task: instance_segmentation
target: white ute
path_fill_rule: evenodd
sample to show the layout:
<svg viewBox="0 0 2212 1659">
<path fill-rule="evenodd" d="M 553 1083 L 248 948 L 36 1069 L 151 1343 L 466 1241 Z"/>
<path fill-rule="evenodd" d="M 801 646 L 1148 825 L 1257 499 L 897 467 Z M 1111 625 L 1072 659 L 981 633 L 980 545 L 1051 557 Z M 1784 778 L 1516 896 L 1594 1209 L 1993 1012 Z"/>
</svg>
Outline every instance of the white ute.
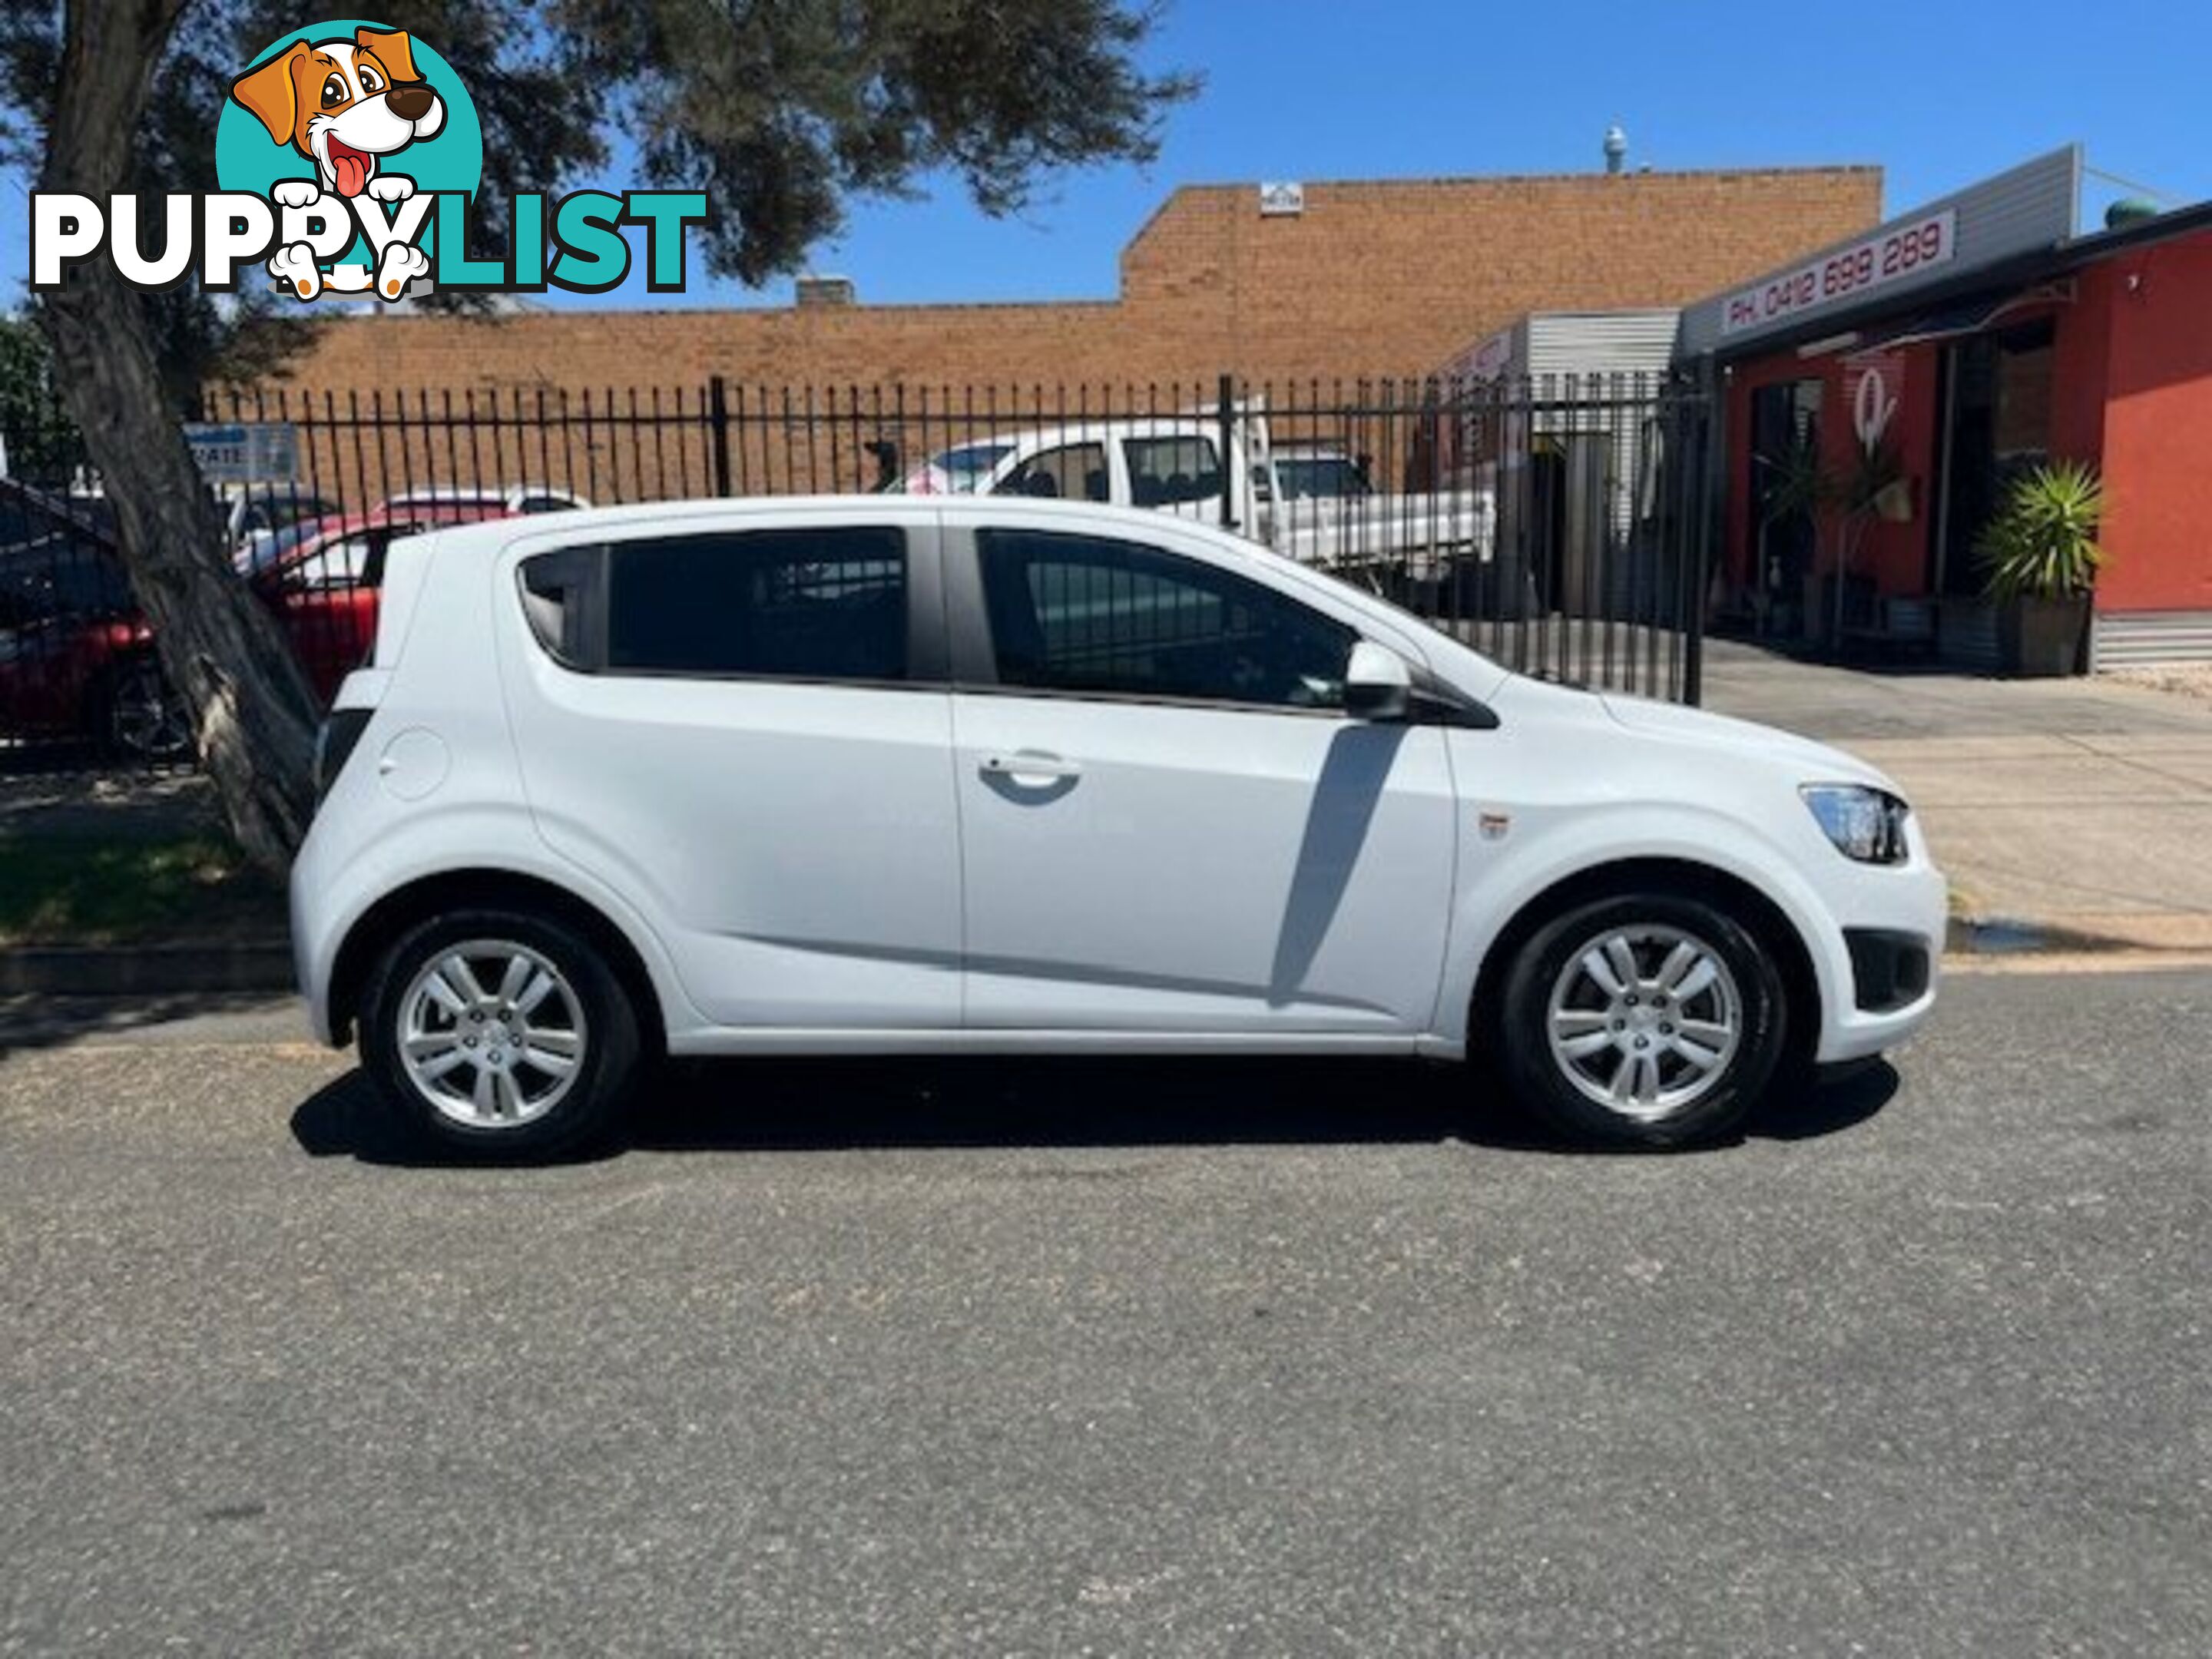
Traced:
<svg viewBox="0 0 2212 1659">
<path fill-rule="evenodd" d="M 297 970 L 319 1035 L 359 1048 L 391 1105 L 453 1149 L 539 1157 L 605 1128 L 644 1056 L 882 1052 L 1349 1053 L 1492 1056 L 1519 1098 L 1581 1138 L 1658 1146 L 1725 1135 L 1784 1066 L 1866 1057 L 1910 1036 L 1932 1008 L 1946 889 L 1895 787 L 1850 756 L 1749 724 L 1519 678 L 1383 602 L 1201 523 L 1077 501 L 896 495 L 650 505 L 484 522 L 395 544 L 372 661 L 343 684 L 319 757 L 325 796 L 291 879 Z"/>
<path fill-rule="evenodd" d="M 1302 563 L 1345 576 L 1422 583 L 1441 580 L 1460 562 L 1487 563 L 1496 544 L 1496 498 L 1488 488 L 1401 495 L 1377 493 L 1359 461 L 1332 445 L 1273 446 L 1265 412 L 1238 406 L 1225 426 L 1227 471 L 1223 471 L 1224 423 L 1209 410 L 1131 419 L 1098 418 L 997 435 L 944 449 L 891 486 L 906 493 L 1015 495 L 1146 508 L 1235 531 Z"/>
</svg>

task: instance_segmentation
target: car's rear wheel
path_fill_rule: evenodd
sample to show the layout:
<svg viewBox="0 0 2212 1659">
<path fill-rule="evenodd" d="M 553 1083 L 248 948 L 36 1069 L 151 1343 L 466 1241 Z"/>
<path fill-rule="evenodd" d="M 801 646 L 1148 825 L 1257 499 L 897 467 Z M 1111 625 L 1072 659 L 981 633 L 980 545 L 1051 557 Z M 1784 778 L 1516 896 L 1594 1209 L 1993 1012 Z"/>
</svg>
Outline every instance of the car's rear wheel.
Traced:
<svg viewBox="0 0 2212 1659">
<path fill-rule="evenodd" d="M 123 662 L 106 681 L 99 719 L 100 734 L 115 750 L 135 760 L 170 760 L 184 755 L 191 747 L 191 728 L 180 699 L 168 684 L 156 660 L 150 656 L 135 656 Z"/>
<path fill-rule="evenodd" d="M 557 921 L 518 911 L 478 910 L 449 914 L 412 927 L 386 950 L 369 979 L 360 1031 L 362 1059 L 389 1102 L 420 1132 L 448 1149 L 471 1155 L 534 1158 L 570 1150 L 594 1139 L 608 1127 L 635 1072 L 640 1047 L 635 1012 L 622 984 L 589 942 Z"/>
<path fill-rule="evenodd" d="M 1575 1138 L 1620 1146 L 1664 1147 L 1714 1139 L 1735 1129 L 1756 1103 L 1783 1055 L 1787 1018 L 1784 983 L 1767 947 L 1732 914 L 1702 897 L 1655 893 L 1605 898 L 1576 906 L 1535 931 L 1510 965 L 1493 1030 L 1499 1058 L 1517 1097 Z"/>
</svg>

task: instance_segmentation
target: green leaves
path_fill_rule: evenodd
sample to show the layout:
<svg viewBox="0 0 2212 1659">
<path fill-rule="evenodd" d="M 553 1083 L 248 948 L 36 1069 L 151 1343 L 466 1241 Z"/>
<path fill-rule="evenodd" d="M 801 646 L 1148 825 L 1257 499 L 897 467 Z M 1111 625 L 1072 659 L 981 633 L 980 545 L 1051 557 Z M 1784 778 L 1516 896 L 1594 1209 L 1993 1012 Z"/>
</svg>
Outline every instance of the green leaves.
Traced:
<svg viewBox="0 0 2212 1659">
<path fill-rule="evenodd" d="M 485 174 L 473 218 L 485 252 L 503 245 L 514 195 L 593 183 L 707 188 L 716 217 L 702 235 L 708 269 L 754 285 L 803 264 L 810 247 L 841 228 L 846 203 L 856 196 L 904 196 L 936 174 L 957 179 L 987 212 L 1020 212 L 1055 170 L 1154 157 L 1164 112 L 1196 90 L 1194 76 L 1146 69 L 1139 61 L 1158 19 L 1152 0 L 386 0 L 377 21 L 410 32 L 442 54 L 465 79 L 484 127 Z M 215 131 L 233 77 L 265 45 L 301 24 L 296 0 L 167 0 L 183 7 L 173 34 L 149 30 L 147 58 L 159 54 L 146 111 L 132 146 L 133 188 L 150 191 L 212 189 Z M 63 5 L 0 7 L 0 155 L 36 171 L 53 107 Z M 296 349 L 310 319 L 252 316 L 253 342 L 238 339 L 232 311 L 183 289 L 155 324 L 170 383 L 194 386 L 211 374 L 261 371 L 266 357 L 233 349 L 240 343 Z"/>
<path fill-rule="evenodd" d="M 2039 466 L 2013 481 L 1997 513 L 1978 541 L 1976 553 L 1986 569 L 1985 591 L 1992 599 L 2068 597 L 2089 592 L 2105 556 L 2095 539 L 2106 510 L 2102 487 L 2094 468 L 2083 463 L 2068 461 Z"/>
<path fill-rule="evenodd" d="M 988 213 L 1021 211 L 1046 175 L 1062 167 L 1152 159 L 1163 112 L 1196 89 L 1191 76 L 1147 73 L 1136 60 L 1157 20 L 1154 6 L 1118 0 L 561 0 L 545 16 L 572 49 L 584 79 L 605 90 L 612 123 L 635 149 L 649 185 L 706 186 L 718 212 L 705 237 L 709 269 L 752 284 L 802 264 L 808 248 L 842 227 L 844 203 L 855 195 L 903 196 L 929 174 L 951 173 Z"/>
</svg>

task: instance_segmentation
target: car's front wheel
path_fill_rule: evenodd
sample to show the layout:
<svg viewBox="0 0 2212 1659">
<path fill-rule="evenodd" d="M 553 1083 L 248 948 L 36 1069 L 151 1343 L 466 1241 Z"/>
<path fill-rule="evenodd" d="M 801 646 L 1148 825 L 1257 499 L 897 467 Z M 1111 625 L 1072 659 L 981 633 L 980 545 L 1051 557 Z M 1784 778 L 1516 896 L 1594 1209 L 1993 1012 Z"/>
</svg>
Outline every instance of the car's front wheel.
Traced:
<svg viewBox="0 0 2212 1659">
<path fill-rule="evenodd" d="M 409 929 L 386 951 L 370 977 L 359 1032 L 362 1060 L 389 1102 L 419 1131 L 448 1149 L 469 1155 L 535 1158 L 572 1149 L 604 1132 L 619 1106 L 636 1067 L 640 1045 L 635 1013 L 626 990 L 588 940 L 553 919 L 517 912 L 483 910 L 451 913 Z"/>
<path fill-rule="evenodd" d="M 1714 1139 L 1735 1128 L 1756 1102 L 1783 1056 L 1787 1017 L 1784 982 L 1769 951 L 1734 915 L 1702 897 L 1656 893 L 1604 898 L 1578 905 L 1536 930 L 1510 965 L 1493 1030 L 1500 1060 L 1517 1097 L 1575 1138 L 1623 1146 L 1670 1146 Z"/>
</svg>

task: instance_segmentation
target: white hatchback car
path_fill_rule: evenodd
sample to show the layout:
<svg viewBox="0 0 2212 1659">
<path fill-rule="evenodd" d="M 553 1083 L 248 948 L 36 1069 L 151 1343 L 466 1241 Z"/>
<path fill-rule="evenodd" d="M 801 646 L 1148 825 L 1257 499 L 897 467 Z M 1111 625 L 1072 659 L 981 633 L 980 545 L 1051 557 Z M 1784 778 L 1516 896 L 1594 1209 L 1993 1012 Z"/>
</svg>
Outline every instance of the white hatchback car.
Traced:
<svg viewBox="0 0 2212 1659">
<path fill-rule="evenodd" d="M 1741 721 L 1519 678 L 1386 604 L 1203 525 L 1082 503 L 882 496 L 649 505 L 448 528 L 392 547 L 374 658 L 343 683 L 323 738 L 321 805 L 290 889 L 298 972 L 319 1036 L 340 1042 L 357 1027 L 362 1060 L 393 1105 L 453 1147 L 540 1155 L 599 1130 L 645 1056 L 928 1051 L 1489 1054 L 1522 1098 L 1574 1133 L 1617 1143 L 1668 1146 L 1719 1135 L 1738 1121 L 1781 1065 L 1863 1058 L 1907 1036 L 1931 1010 L 1946 891 L 1907 808 L 1883 775 L 1845 754 Z"/>
</svg>

